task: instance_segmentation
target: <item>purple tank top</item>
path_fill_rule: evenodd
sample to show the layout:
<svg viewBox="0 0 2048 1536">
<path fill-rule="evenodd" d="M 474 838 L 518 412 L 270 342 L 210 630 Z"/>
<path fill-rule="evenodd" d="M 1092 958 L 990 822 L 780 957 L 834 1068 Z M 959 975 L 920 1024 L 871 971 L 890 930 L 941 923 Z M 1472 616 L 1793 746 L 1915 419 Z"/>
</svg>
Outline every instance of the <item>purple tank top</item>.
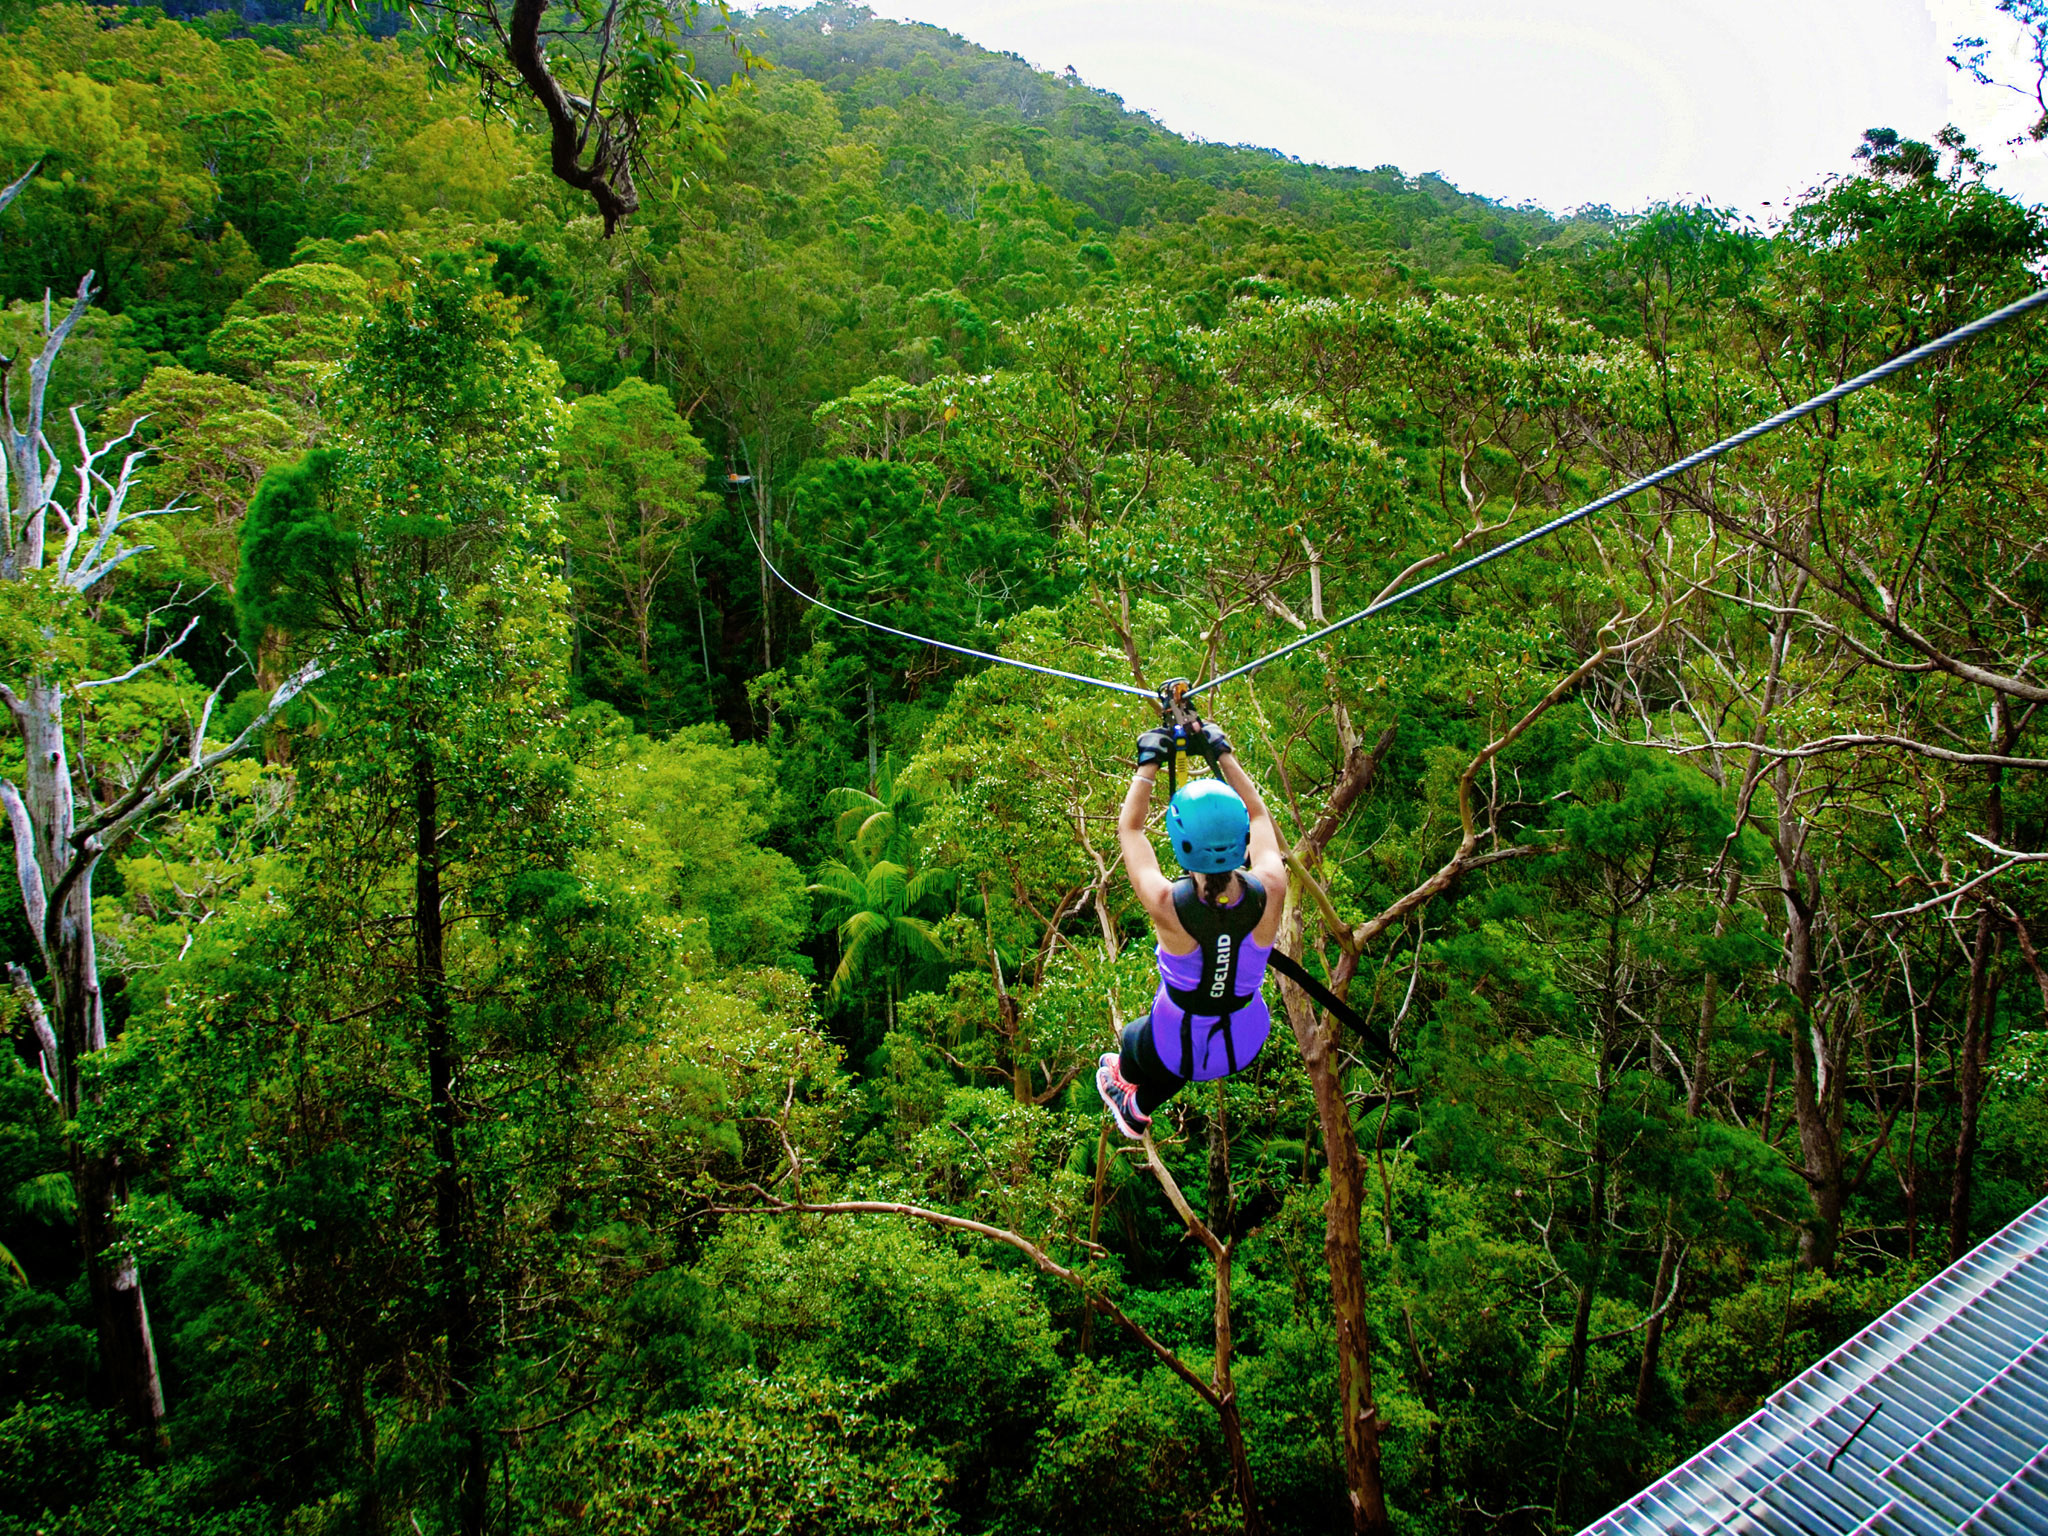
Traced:
<svg viewBox="0 0 2048 1536">
<path fill-rule="evenodd" d="M 1185 991 L 1195 990 L 1202 985 L 1202 952 L 1199 948 L 1184 954 L 1175 954 L 1159 946 L 1155 951 L 1163 983 L 1176 990 Z M 1240 943 L 1237 976 L 1237 996 L 1249 998 L 1259 992 L 1273 946 L 1261 943 L 1254 937 L 1247 937 Z"/>
</svg>

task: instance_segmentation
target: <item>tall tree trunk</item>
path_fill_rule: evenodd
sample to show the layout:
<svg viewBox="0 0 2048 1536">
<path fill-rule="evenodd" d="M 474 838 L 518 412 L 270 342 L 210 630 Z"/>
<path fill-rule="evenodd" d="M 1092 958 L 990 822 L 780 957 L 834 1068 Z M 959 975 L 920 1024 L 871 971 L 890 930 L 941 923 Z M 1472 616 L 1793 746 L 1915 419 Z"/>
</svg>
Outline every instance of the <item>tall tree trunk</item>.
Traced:
<svg viewBox="0 0 2048 1536">
<path fill-rule="evenodd" d="M 77 1200 L 77 1225 L 82 1249 L 88 1256 L 88 1281 L 95 1319 L 101 1371 L 117 1407 L 137 1429 L 146 1460 L 153 1462 L 168 1454 L 169 1444 L 164 1428 L 164 1402 L 146 1304 L 134 1256 L 118 1242 L 115 1217 L 123 1198 L 117 1165 L 112 1157 L 86 1154 L 72 1148 L 72 1177 Z"/>
<path fill-rule="evenodd" d="M 772 670 L 771 628 L 770 623 L 772 594 L 768 569 L 770 524 L 769 500 L 762 482 L 757 477 L 754 488 L 757 502 L 761 558 L 759 574 L 762 634 L 763 672 Z"/>
<path fill-rule="evenodd" d="M 1230 1245 L 1226 1242 L 1211 1255 L 1215 1270 L 1214 1299 L 1215 1365 L 1211 1380 L 1220 1401 L 1219 1418 L 1230 1467 L 1232 1487 L 1240 1505 L 1245 1536 L 1264 1536 L 1267 1529 L 1260 1509 L 1244 1436 L 1239 1403 L 1236 1397 L 1231 1366 L 1233 1344 L 1230 1311 L 1232 1286 Z"/>
<path fill-rule="evenodd" d="M 1311 1082 L 1328 1175 L 1324 1248 L 1338 1355 L 1338 1413 L 1353 1536 L 1383 1536 L 1391 1530 L 1381 1474 L 1379 1439 L 1382 1427 L 1374 1391 L 1361 1236 L 1366 1177 L 1342 1083 L 1336 1022 L 1324 1018 L 1300 989 L 1288 983 L 1281 988 L 1284 1007 Z M 1391 726 L 1369 750 L 1351 738 L 1348 720 L 1339 710 L 1340 736 L 1350 742 L 1345 764 L 1318 820 L 1297 843 L 1295 854 L 1303 873 L 1315 863 L 1373 780 L 1396 736 Z M 1303 903 L 1310 894 L 1289 883 L 1288 910 L 1275 945 L 1298 961 L 1303 949 Z M 1358 962 L 1348 951 L 1331 980 L 1334 994 L 1345 996 Z"/>
<path fill-rule="evenodd" d="M 37 679 L 23 685 L 13 709 L 23 742 L 25 794 L 9 797 L 19 883 L 26 913 L 37 927 L 53 990 L 58 1096 L 66 1120 L 75 1124 L 84 1108 L 81 1069 L 85 1056 L 105 1048 L 106 1036 L 92 915 L 93 872 L 103 848 L 94 836 L 76 844 L 76 807 L 64 739 L 62 688 Z M 74 1142 L 68 1150 L 78 1207 L 77 1225 L 95 1320 L 100 1372 L 106 1395 L 135 1428 L 146 1458 L 167 1452 L 163 1393 L 139 1275 L 132 1255 L 118 1240 L 118 1211 L 124 1195 L 118 1161 L 109 1153 L 93 1152 Z"/>
<path fill-rule="evenodd" d="M 488 1470 L 477 1400 L 482 1361 L 477 1334 L 458 1145 L 460 1124 L 451 1002 L 446 981 L 437 770 L 430 755 L 422 751 L 414 761 L 416 817 L 415 920 L 419 998 L 424 1020 L 434 1167 L 433 1184 L 443 1317 L 448 1345 L 448 1386 L 462 1444 L 458 1505 L 462 1536 L 484 1536 Z"/>
<path fill-rule="evenodd" d="M 1595 1097 L 1590 1117 L 1593 1133 L 1590 1155 L 1592 1177 L 1583 1229 L 1583 1256 L 1567 1362 L 1567 1383 L 1552 1499 L 1553 1516 L 1562 1511 L 1587 1362 L 1591 1313 L 1603 1275 L 1606 1252 L 1605 1210 L 1609 1175 L 1608 1148 L 1601 1130 L 1611 1085 L 1610 1068 L 1619 1034 L 1622 975 L 1621 920 L 1623 908 L 1617 900 L 1609 910 L 1602 993 L 1601 1034 L 1595 1077 Z"/>
<path fill-rule="evenodd" d="M 1109 1152 L 1109 1122 L 1105 1119 L 1099 1135 L 1095 1155 L 1093 1186 L 1088 1237 L 1089 1251 L 1092 1256 L 1098 1245 L 1101 1219 L 1104 1203 Z M 1084 1305 L 1079 1348 L 1083 1358 L 1092 1358 L 1094 1307 Z"/>
<path fill-rule="evenodd" d="M 1382 1536 L 1391 1531 L 1381 1476 L 1379 1440 L 1381 1424 L 1374 1393 L 1366 1291 L 1362 1264 L 1361 1227 L 1365 1174 L 1339 1072 L 1337 1039 L 1308 998 L 1292 986 L 1283 988 L 1286 1011 L 1313 1088 L 1329 1178 L 1324 1249 L 1329 1276 L 1338 1355 L 1339 1416 L 1352 1530 L 1362 1536 Z M 1300 908 L 1296 906 L 1283 927 L 1282 941 L 1291 955 L 1300 951 Z M 1342 985 L 1331 988 L 1342 996 Z"/>
<path fill-rule="evenodd" d="M 1639 1367 L 1634 1409 L 1638 1418 L 1645 1417 L 1657 1375 L 1667 1309 L 1667 1296 L 1677 1264 L 1678 1244 L 1673 1222 L 1676 1200 L 1667 1201 L 1658 1269 L 1649 1298 L 1650 1310 Z M 1719 990 L 1718 977 L 1709 970 L 1704 979 L 1686 1103 L 1687 1123 L 1696 1123 L 1702 1108 L 1711 1059 L 1711 1044 L 1718 1013 Z M 1739 890 L 1740 872 L 1731 866 L 1726 878 L 1712 936 L 1722 939 Z"/>
<path fill-rule="evenodd" d="M 1234 1201 L 1229 1162 L 1229 1133 L 1223 1083 L 1220 1078 L 1215 1085 L 1213 1109 L 1207 1117 L 1206 1134 L 1208 1224 L 1225 1244 L 1230 1243 L 1235 1232 Z"/>
<path fill-rule="evenodd" d="M 1957 1065 L 1959 1119 L 1948 1215 L 1948 1262 L 1953 1263 L 1969 1252 L 1976 1161 L 1986 1065 L 1988 1061 L 1991 959 L 2004 934 L 1995 930 L 1988 901 L 1979 912 L 1971 949 L 1964 1030 Z"/>
<path fill-rule="evenodd" d="M 1553 1510 L 1561 1513 L 1588 1353 L 1591 1312 L 1603 1274 L 1606 1251 L 1604 1236 L 1604 1209 L 1607 1179 L 1606 1150 L 1597 1140 L 1594 1150 L 1594 1180 L 1587 1223 L 1588 1237 L 1585 1267 L 1577 1293 L 1573 1327 L 1568 1354 L 1565 1410 L 1559 1440 L 1558 1460 L 1552 1501 Z"/>
<path fill-rule="evenodd" d="M 705 621 L 699 564 L 699 556 L 693 551 L 691 555 L 691 565 L 696 612 L 700 634 L 700 654 L 705 674 L 708 693 L 716 691 L 708 649 L 708 634 Z"/>
<path fill-rule="evenodd" d="M 1949 1208 L 1948 1260 L 1953 1263 L 1969 1251 L 1975 1169 L 1985 1074 L 1989 1058 L 1991 1008 L 1994 992 L 1989 980 L 1992 959 L 2004 936 L 2002 924 L 1994 933 L 1992 909 L 1988 899 L 1980 909 L 1971 949 L 1964 1032 L 1958 1064 L 1959 1122 Z M 1988 838 L 1995 846 L 2004 840 L 2002 769 L 1990 767 L 1985 819 Z M 2011 753 L 2020 730 L 2010 722 L 2003 700 L 1994 701 L 1990 748 L 1998 754 Z"/>
<path fill-rule="evenodd" d="M 1793 1106 L 1812 1211 L 1799 1230 L 1799 1265 L 1808 1270 L 1833 1272 L 1847 1192 L 1840 1122 L 1840 1086 L 1835 1080 L 1835 1062 L 1816 1018 L 1817 978 L 1814 966 L 1813 909 L 1802 887 L 1811 888 L 1797 865 L 1784 872 L 1786 927 L 1782 948 L 1781 977 L 1788 1002 L 1787 1025 L 1793 1068 Z"/>
</svg>

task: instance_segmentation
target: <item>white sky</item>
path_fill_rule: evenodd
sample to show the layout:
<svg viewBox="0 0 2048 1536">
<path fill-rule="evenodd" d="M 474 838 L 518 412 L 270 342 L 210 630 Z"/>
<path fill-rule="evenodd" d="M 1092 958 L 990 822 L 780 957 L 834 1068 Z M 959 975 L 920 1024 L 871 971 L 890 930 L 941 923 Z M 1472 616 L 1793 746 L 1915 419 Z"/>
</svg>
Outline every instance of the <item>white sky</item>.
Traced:
<svg viewBox="0 0 2048 1536">
<path fill-rule="evenodd" d="M 880 15 L 933 23 L 1056 72 L 1068 67 L 1175 131 L 1216 142 L 1257 144 L 1317 163 L 1439 172 L 1465 191 L 1562 210 L 1602 202 L 1624 212 L 1656 200 L 1709 199 L 1768 219 L 1787 197 L 1848 166 L 1863 129 L 1883 125 L 1925 140 L 1953 121 L 2000 167 L 1992 180 L 2031 201 L 2048 202 L 2048 148 L 2005 144 L 2032 120 L 2031 100 L 1969 81 L 1945 61 L 1958 34 L 1983 35 L 2006 46 L 2002 78 L 2030 84 L 2013 27 L 1983 0 L 1237 0 L 867 0 Z"/>
</svg>

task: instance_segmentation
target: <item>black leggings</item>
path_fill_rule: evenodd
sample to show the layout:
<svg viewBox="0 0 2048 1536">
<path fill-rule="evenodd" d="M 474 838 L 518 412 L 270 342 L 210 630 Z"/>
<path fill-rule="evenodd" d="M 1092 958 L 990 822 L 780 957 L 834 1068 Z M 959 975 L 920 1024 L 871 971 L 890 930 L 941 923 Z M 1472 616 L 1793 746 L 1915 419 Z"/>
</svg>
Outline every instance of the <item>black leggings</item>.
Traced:
<svg viewBox="0 0 2048 1536">
<path fill-rule="evenodd" d="M 1125 1026 L 1121 1034 L 1120 1074 L 1136 1087 L 1139 1110 L 1149 1117 L 1189 1081 L 1165 1067 L 1151 1039 L 1149 1014 Z"/>
</svg>

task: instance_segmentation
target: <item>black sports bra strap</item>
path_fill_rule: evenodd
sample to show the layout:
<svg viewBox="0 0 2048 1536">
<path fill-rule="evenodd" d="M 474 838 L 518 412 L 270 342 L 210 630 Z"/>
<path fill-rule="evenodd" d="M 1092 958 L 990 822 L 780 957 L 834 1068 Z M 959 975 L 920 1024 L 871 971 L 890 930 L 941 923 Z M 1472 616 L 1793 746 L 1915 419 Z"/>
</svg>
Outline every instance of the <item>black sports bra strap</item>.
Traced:
<svg viewBox="0 0 2048 1536">
<path fill-rule="evenodd" d="M 1246 937 L 1255 931 L 1265 912 L 1267 894 L 1262 883 L 1248 871 L 1240 870 L 1237 875 L 1244 888 L 1243 896 L 1234 906 L 1219 908 L 1203 900 L 1198 893 L 1193 875 L 1182 875 L 1172 887 L 1175 915 L 1188 935 L 1206 948 L 1215 935 L 1228 932 L 1234 940 Z"/>
</svg>

